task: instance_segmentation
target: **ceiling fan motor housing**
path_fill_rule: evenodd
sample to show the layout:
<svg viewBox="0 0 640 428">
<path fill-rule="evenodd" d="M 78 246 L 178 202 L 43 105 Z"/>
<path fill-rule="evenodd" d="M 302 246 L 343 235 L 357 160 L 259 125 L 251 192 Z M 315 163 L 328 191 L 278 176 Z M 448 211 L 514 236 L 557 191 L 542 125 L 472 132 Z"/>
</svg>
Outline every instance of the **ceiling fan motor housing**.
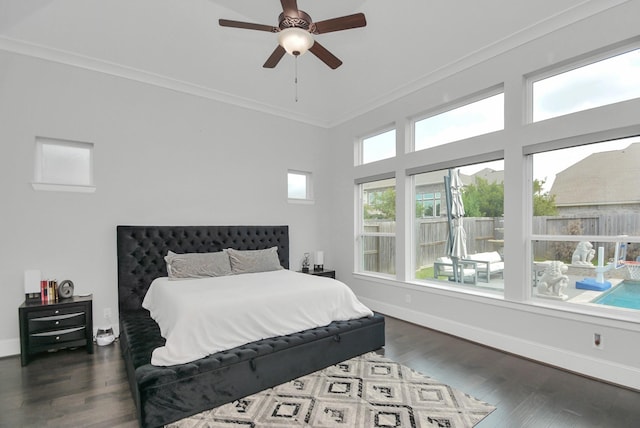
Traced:
<svg viewBox="0 0 640 428">
<path fill-rule="evenodd" d="M 286 16 L 282 12 L 279 16 L 279 27 L 282 31 L 287 28 L 298 28 L 313 32 L 311 27 L 313 26 L 311 17 L 304 11 L 298 10 L 298 16 Z"/>
</svg>

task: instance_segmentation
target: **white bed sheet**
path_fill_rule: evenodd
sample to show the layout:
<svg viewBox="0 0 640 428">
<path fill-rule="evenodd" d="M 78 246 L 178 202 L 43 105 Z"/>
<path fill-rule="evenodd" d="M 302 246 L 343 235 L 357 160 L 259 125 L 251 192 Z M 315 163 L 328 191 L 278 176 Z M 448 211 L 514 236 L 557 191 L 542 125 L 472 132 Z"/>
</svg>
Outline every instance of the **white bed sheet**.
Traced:
<svg viewBox="0 0 640 428">
<path fill-rule="evenodd" d="M 372 316 L 373 312 L 359 301 L 349 287 L 338 280 L 284 270 L 196 279 L 174 280 L 159 277 L 153 281 L 144 299 L 142 306 L 150 311 L 152 318 L 158 323 L 162 335 L 166 340 L 165 346 L 157 348 L 153 351 L 151 363 L 157 366 L 167 366 L 195 361 L 208 355 L 269 337 L 285 335 L 312 328 L 328 325 L 332 322 Z"/>
</svg>

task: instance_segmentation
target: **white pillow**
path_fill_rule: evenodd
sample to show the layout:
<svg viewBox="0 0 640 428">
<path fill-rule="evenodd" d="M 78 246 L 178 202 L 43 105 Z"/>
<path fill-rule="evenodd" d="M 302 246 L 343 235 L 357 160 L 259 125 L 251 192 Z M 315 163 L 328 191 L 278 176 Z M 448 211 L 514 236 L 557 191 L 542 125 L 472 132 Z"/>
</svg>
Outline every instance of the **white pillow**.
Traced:
<svg viewBox="0 0 640 428">
<path fill-rule="evenodd" d="M 235 274 L 250 273 L 273 271 L 284 269 L 280 264 L 276 245 L 268 249 L 262 250 L 249 250 L 241 251 L 230 248 L 226 250 L 228 254 L 231 265 L 232 272 Z"/>
<path fill-rule="evenodd" d="M 207 277 L 224 276 L 232 274 L 228 253 L 224 249 L 223 251 L 211 253 L 199 253 L 177 254 L 170 251 L 164 259 L 167 264 L 167 270 L 169 279 L 197 278 Z"/>
</svg>

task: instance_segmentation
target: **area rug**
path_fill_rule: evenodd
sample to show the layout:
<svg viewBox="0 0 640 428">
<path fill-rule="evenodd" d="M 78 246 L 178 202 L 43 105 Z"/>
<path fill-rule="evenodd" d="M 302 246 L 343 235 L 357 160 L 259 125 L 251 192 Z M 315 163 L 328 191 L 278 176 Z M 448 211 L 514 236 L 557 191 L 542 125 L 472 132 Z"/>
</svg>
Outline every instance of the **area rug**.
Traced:
<svg viewBox="0 0 640 428">
<path fill-rule="evenodd" d="M 211 410 L 200 413 L 167 426 L 172 428 L 245 427 L 267 428 L 276 427 L 347 427 L 351 428 L 370 427 L 394 428 L 399 427 L 450 427 L 454 428 L 473 427 L 496 408 L 490 405 L 395 362 L 371 352 L 275 387 Z"/>
</svg>

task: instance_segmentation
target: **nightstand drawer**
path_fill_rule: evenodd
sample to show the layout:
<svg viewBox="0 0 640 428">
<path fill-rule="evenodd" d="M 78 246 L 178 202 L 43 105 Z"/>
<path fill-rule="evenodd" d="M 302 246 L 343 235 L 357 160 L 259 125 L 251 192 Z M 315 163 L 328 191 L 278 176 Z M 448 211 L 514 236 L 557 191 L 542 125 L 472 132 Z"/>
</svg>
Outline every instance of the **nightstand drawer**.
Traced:
<svg viewBox="0 0 640 428">
<path fill-rule="evenodd" d="M 34 333 L 67 327 L 85 326 L 86 322 L 85 312 L 72 312 L 74 313 L 48 316 L 42 316 L 29 319 L 28 324 L 29 332 Z"/>
<path fill-rule="evenodd" d="M 68 329 L 51 331 L 47 332 L 32 334 L 29 337 L 30 344 L 33 346 L 50 345 L 69 341 L 85 339 L 86 330 L 85 326 L 82 326 Z"/>
<path fill-rule="evenodd" d="M 84 312 L 85 310 L 85 306 L 75 304 L 75 305 L 60 306 L 58 305 L 51 307 L 39 308 L 36 310 L 30 310 L 27 315 L 28 319 L 49 317 L 70 314 Z"/>
</svg>

